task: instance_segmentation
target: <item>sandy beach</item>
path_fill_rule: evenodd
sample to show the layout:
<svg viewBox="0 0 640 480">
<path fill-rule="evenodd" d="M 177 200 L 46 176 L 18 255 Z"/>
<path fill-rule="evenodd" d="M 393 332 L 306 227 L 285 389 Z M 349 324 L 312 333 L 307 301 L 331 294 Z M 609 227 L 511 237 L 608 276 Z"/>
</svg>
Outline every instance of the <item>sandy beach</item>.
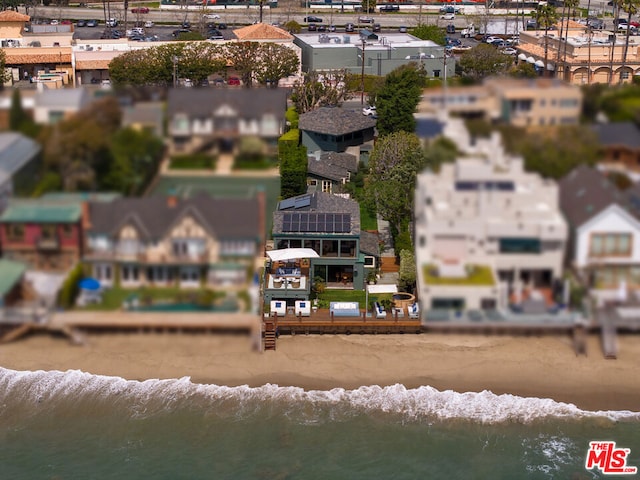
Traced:
<svg viewBox="0 0 640 480">
<path fill-rule="evenodd" d="M 364 385 L 388 385 L 400 383 L 411 389 L 426 384 L 441 390 L 451 389 L 460 392 L 489 390 L 498 394 L 507 393 L 528 397 L 544 397 L 574 404 L 585 410 L 625 410 L 640 411 L 640 377 L 637 372 L 640 361 L 640 336 L 619 336 L 620 353 L 617 360 L 605 360 L 602 355 L 598 336 L 589 337 L 587 356 L 575 356 L 569 336 L 526 337 L 425 334 L 421 335 L 339 336 L 281 336 L 276 350 L 262 353 L 251 352 L 247 338 L 230 336 L 171 334 L 105 334 L 89 336 L 85 346 L 73 346 L 65 339 L 39 335 L 0 346 L 0 366 L 16 370 L 61 370 L 76 369 L 96 374 L 119 376 L 127 379 L 174 378 L 189 376 L 194 382 L 234 386 L 241 385 L 259 386 L 267 383 L 311 389 L 354 388 Z"/>
</svg>

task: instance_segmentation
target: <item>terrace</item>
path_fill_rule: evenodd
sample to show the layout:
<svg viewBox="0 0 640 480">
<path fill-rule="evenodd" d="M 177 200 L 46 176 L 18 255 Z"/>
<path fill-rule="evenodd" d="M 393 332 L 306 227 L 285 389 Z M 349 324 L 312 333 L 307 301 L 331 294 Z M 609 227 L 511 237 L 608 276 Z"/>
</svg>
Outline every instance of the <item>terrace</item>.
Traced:
<svg viewBox="0 0 640 480">
<path fill-rule="evenodd" d="M 453 268 L 449 266 L 451 274 L 447 274 L 447 265 L 440 265 L 428 264 L 423 266 L 423 271 L 425 283 L 429 285 L 464 286 L 494 286 L 496 283 L 492 268 L 484 265 L 472 265 L 460 266 L 463 271 L 456 273 L 453 272 Z"/>
</svg>

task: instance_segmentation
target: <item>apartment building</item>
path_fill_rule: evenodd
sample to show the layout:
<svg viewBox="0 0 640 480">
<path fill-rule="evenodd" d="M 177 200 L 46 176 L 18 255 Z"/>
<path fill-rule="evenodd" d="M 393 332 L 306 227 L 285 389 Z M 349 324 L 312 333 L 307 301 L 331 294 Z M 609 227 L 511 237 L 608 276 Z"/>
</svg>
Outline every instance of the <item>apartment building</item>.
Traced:
<svg viewBox="0 0 640 480">
<path fill-rule="evenodd" d="M 543 298 L 551 305 L 561 273 L 567 236 L 567 225 L 559 209 L 558 189 L 556 183 L 524 170 L 523 159 L 506 154 L 498 133 L 489 138 L 472 138 L 460 120 L 450 120 L 445 127 L 445 135 L 455 141 L 461 154 L 455 163 L 443 165 L 439 172 L 425 171 L 418 175 L 415 197 L 415 237 L 419 295 L 425 309 L 499 309 L 518 304 L 527 297 Z"/>
<path fill-rule="evenodd" d="M 447 112 L 468 118 L 481 118 L 489 122 L 507 124 L 519 127 L 530 127 L 564 125 L 578 125 L 580 117 L 582 102 L 582 93 L 579 88 L 556 79 L 545 78 L 527 79 L 501 78 L 488 78 L 480 85 L 464 87 L 449 87 L 446 91 L 441 88 L 431 88 L 425 90 L 417 110 L 418 114 L 434 114 L 442 110 L 444 104 Z"/>
</svg>

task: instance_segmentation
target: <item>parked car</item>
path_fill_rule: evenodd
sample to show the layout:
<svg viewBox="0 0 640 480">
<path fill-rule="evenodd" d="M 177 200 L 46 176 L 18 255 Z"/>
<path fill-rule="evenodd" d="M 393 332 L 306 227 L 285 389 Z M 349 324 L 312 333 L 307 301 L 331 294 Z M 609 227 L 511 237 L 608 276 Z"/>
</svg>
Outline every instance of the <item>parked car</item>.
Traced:
<svg viewBox="0 0 640 480">
<path fill-rule="evenodd" d="M 374 32 L 380 32 L 381 30 L 381 24 L 377 23 L 374 23 L 372 30 Z"/>
<path fill-rule="evenodd" d="M 237 77 L 229 77 L 227 84 L 230 85 L 238 86 L 242 83 L 240 83 L 240 79 Z"/>
<path fill-rule="evenodd" d="M 92 19 L 88 20 L 87 19 L 86 26 L 89 27 L 97 27 L 98 23 L 99 23 L 98 20 Z"/>
<path fill-rule="evenodd" d="M 116 19 L 112 18 L 111 18 L 106 21 L 106 26 L 112 28 L 117 26 L 118 25 L 118 21 Z"/>
<path fill-rule="evenodd" d="M 447 6 L 442 6 L 440 9 L 440 13 L 451 13 L 458 14 L 462 13 L 460 8 L 449 5 Z"/>
<path fill-rule="evenodd" d="M 334 25 L 329 25 L 328 30 L 330 32 L 336 32 L 336 26 Z"/>
<path fill-rule="evenodd" d="M 138 14 L 146 14 L 150 11 L 148 7 L 136 7 L 131 9 L 131 13 Z"/>
<path fill-rule="evenodd" d="M 220 30 L 227 29 L 227 27 L 226 23 L 218 23 L 217 27 L 219 31 Z"/>
<path fill-rule="evenodd" d="M 593 29 L 604 29 L 605 25 L 605 24 L 604 20 L 597 18 L 588 18 L 585 24 L 589 26 Z"/>
<path fill-rule="evenodd" d="M 209 40 L 224 40 L 224 38 L 220 31 L 216 30 L 210 30 L 207 35 Z"/>
<path fill-rule="evenodd" d="M 177 29 L 172 32 L 172 36 L 175 38 L 179 37 L 181 34 L 186 33 L 190 33 L 190 30 L 186 29 Z"/>
<path fill-rule="evenodd" d="M 308 31 L 317 31 L 317 25 L 312 23 L 308 25 Z"/>
<path fill-rule="evenodd" d="M 447 13 L 440 15 L 440 19 L 447 20 L 454 20 L 455 18 L 455 14 L 453 13 Z"/>
<path fill-rule="evenodd" d="M 350 23 L 347 23 L 345 27 L 345 32 L 350 33 L 354 32 L 355 31 L 355 27 L 354 24 Z"/>
<path fill-rule="evenodd" d="M 307 16 L 306 18 L 305 16 L 303 21 L 306 23 L 322 23 L 323 20 L 319 17 L 315 16 Z"/>
<path fill-rule="evenodd" d="M 77 21 L 76 26 L 77 27 L 85 27 L 87 22 L 86 21 L 86 20 L 81 19 Z"/>
<path fill-rule="evenodd" d="M 399 5 L 398 5 L 386 4 L 388 5 L 383 5 L 379 7 L 379 11 L 382 12 L 391 12 L 398 11 L 400 10 Z"/>
<path fill-rule="evenodd" d="M 208 19 L 219 19 L 222 17 L 218 14 L 212 13 L 208 14 L 204 14 L 203 17 L 203 18 Z"/>
<path fill-rule="evenodd" d="M 365 16 L 361 16 L 359 17 L 358 18 L 358 22 L 361 23 L 373 23 L 374 21 L 375 20 L 371 17 Z"/>
<path fill-rule="evenodd" d="M 448 24 L 446 27 L 446 33 L 449 34 L 455 34 L 456 30 L 455 25 L 453 24 Z"/>
<path fill-rule="evenodd" d="M 318 25 L 317 27 L 317 31 L 321 32 L 325 32 L 327 30 L 325 26 L 323 25 Z"/>
<path fill-rule="evenodd" d="M 538 25 L 536 20 L 534 19 L 528 19 L 526 23 L 526 29 L 529 30 L 534 30 L 538 28 Z"/>
<path fill-rule="evenodd" d="M 190 21 L 186 20 L 182 22 L 181 28 L 184 29 L 190 29 L 191 27 Z"/>
<path fill-rule="evenodd" d="M 403 25 L 399 26 L 399 33 L 407 33 L 407 27 Z"/>
<path fill-rule="evenodd" d="M 515 55 L 517 54 L 517 50 L 511 47 L 507 47 L 503 49 L 500 51 L 504 54 L 509 55 Z"/>
<path fill-rule="evenodd" d="M 50 25 L 58 25 L 59 23 L 59 21 L 55 19 L 54 19 L 50 21 Z"/>
<path fill-rule="evenodd" d="M 144 25 L 145 28 L 150 28 L 154 27 L 154 22 L 149 20 L 145 22 Z"/>
<path fill-rule="evenodd" d="M 366 116 L 374 116 L 377 114 L 376 107 L 374 106 L 367 106 L 362 109 L 362 114 Z"/>
</svg>

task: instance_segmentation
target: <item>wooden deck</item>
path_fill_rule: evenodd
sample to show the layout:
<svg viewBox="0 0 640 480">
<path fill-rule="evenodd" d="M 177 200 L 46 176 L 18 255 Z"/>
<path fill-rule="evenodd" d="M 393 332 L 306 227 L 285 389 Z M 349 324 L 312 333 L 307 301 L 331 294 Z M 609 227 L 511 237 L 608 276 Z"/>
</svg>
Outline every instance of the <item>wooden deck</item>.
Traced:
<svg viewBox="0 0 640 480">
<path fill-rule="evenodd" d="M 370 316 L 366 316 L 362 309 L 360 317 L 333 317 L 328 309 L 320 309 L 307 317 L 290 314 L 283 316 L 271 316 L 268 321 L 274 320 L 279 334 L 353 334 L 380 334 L 403 333 L 422 333 L 422 327 L 419 319 L 411 319 L 407 317 L 393 317 L 389 311 L 386 319 L 380 319 Z"/>
</svg>

